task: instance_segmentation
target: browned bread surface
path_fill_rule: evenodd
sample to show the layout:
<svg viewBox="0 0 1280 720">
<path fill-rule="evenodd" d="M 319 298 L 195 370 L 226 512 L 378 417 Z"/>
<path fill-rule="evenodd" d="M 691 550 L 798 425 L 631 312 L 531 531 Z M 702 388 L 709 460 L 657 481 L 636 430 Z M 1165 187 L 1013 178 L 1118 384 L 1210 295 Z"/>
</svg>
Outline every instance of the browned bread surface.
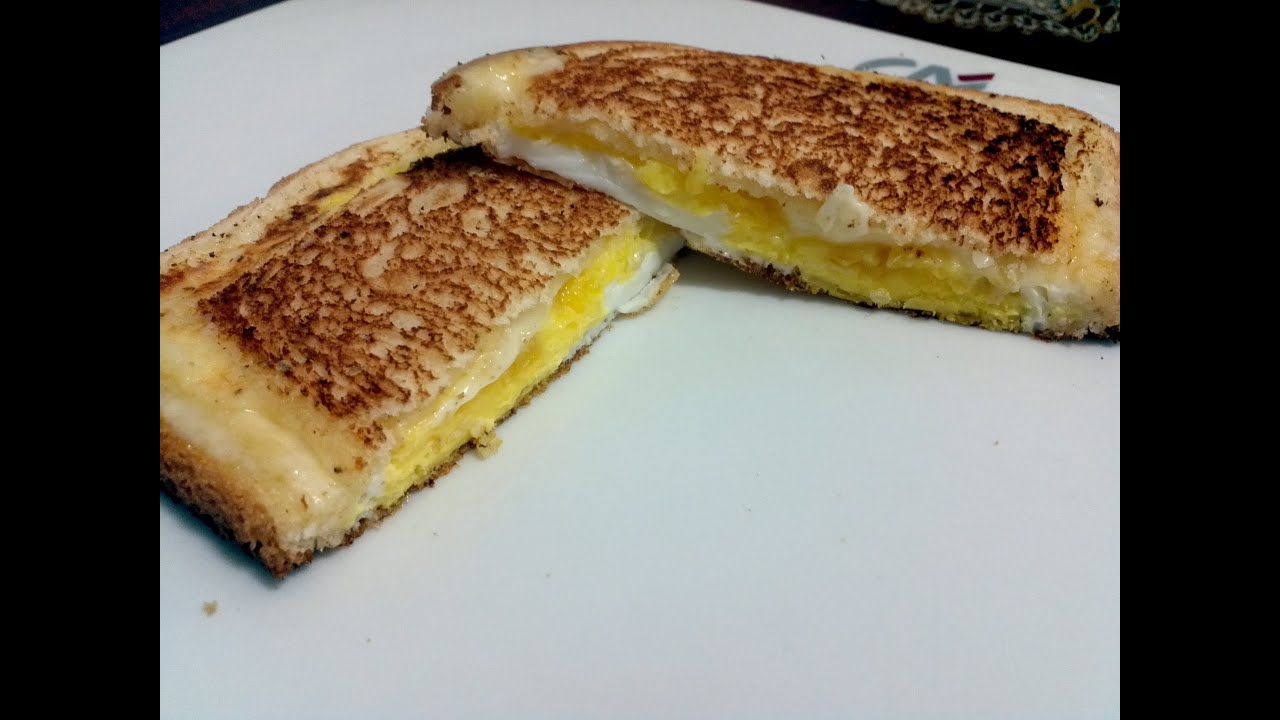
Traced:
<svg viewBox="0 0 1280 720">
<path fill-rule="evenodd" d="M 668 44 L 638 42 L 593 42 L 555 47 L 522 49 L 484 57 L 450 70 L 434 84 L 432 106 L 423 124 L 430 133 L 492 150 L 503 130 L 584 133 L 617 153 L 673 163 L 685 172 L 708 168 L 713 179 L 735 190 L 824 202 L 842 185 L 868 210 L 870 225 L 892 235 L 899 244 L 935 244 L 962 252 L 979 251 L 1034 274 L 1045 267 L 1059 268 L 1078 292 L 1074 318 L 1048 327 L 1048 334 L 1072 337 L 1106 333 L 1119 326 L 1119 133 L 1094 118 L 1070 107 L 868 73 Z M 509 79 L 499 101 L 475 104 L 475 80 L 492 68 Z"/>
<path fill-rule="evenodd" d="M 812 198 L 825 198 L 840 184 L 852 185 L 862 199 L 882 212 L 926 217 L 936 229 L 982 238 L 990 248 L 1031 253 L 1051 251 L 1064 233 L 1063 180 L 1092 162 L 1114 165 L 1115 177 L 1101 178 L 1094 208 L 1118 201 L 1119 136 L 1113 129 L 1074 108 L 862 72 L 657 43 L 594 42 L 552 48 L 564 59 L 561 68 L 537 74 L 525 90 L 536 115 L 607 124 L 629 135 L 654 137 L 736 162 L 741 171 L 763 174 Z M 445 115 L 427 119 L 428 130 L 446 132 L 450 93 L 459 86 L 458 68 L 433 86 L 433 109 Z"/>
<path fill-rule="evenodd" d="M 212 319 L 224 338 L 235 339 L 246 356 L 268 371 L 281 371 L 294 387 L 336 417 L 360 414 L 370 419 L 427 398 L 446 384 L 445 370 L 462 365 L 486 333 L 544 297 L 557 277 L 576 268 L 590 246 L 608 230 L 633 217 L 633 212 L 599 194 L 528 175 L 472 152 L 457 152 L 422 160 L 406 173 L 388 179 L 313 227 L 314 200 L 333 195 L 335 188 L 322 188 L 267 226 L 260 241 L 230 248 L 236 255 L 192 292 L 202 316 Z M 162 298 L 174 292 L 164 280 L 182 274 L 172 269 L 162 273 Z M 209 251 L 210 259 L 229 251 L 224 247 Z M 176 255 L 184 245 L 165 251 Z"/>
<path fill-rule="evenodd" d="M 200 302 L 200 309 L 229 337 L 238 338 L 245 353 L 267 368 L 287 368 L 286 375 L 334 416 L 385 412 L 424 401 L 447 382 L 446 369 L 458 366 L 489 331 L 545 295 L 556 278 L 567 271 L 601 235 L 632 215 L 605 196 L 526 175 L 471 152 L 424 160 L 408 173 L 388 181 L 393 195 L 376 203 L 362 197 L 334 218 Z"/>
<path fill-rule="evenodd" d="M 171 492 L 251 550 L 277 575 L 308 560 L 314 551 L 342 543 L 380 514 L 343 524 L 331 517 L 333 507 L 364 492 L 371 468 L 391 452 L 385 424 L 406 411 L 427 406 L 475 356 L 487 338 L 528 308 L 551 298 L 561 277 L 578 272 L 608 233 L 634 219 L 635 213 L 599 194 L 525 174 L 468 150 L 439 155 L 452 147 L 414 130 L 360 144 L 313 164 L 276 184 L 267 196 L 236 210 L 217 225 L 161 253 L 161 475 Z M 192 432 L 192 418 L 234 413 L 249 396 L 258 404 L 252 409 L 275 423 L 299 448 L 301 458 L 323 468 L 325 488 L 301 493 L 285 478 L 260 476 L 249 470 L 268 448 L 229 447 L 215 436 Z M 444 470 L 447 463 L 414 479 L 426 484 Z"/>
</svg>

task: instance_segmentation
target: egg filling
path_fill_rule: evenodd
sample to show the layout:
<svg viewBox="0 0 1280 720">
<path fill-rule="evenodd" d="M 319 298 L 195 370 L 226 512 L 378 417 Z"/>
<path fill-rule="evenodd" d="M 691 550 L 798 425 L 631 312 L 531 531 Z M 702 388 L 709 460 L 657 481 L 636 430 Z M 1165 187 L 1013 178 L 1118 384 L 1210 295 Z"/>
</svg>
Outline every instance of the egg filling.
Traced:
<svg viewBox="0 0 1280 720">
<path fill-rule="evenodd" d="M 755 265 L 769 265 L 777 271 L 798 276 L 809 288 L 851 301 L 922 312 L 955 322 L 1032 333 L 1046 326 L 1050 315 L 1069 311 L 1049 307 L 1065 297 L 1063 268 L 1023 261 L 1005 262 L 983 253 L 933 241 L 926 235 L 909 244 L 868 219 L 871 211 L 855 197 L 852 187 L 840 184 L 825 202 L 761 191 L 742 182 L 714 176 L 703 159 L 681 168 L 674 160 L 630 148 L 625 140 L 602 128 L 588 133 L 579 128 L 515 126 L 497 132 L 492 149 L 501 157 L 519 157 L 528 164 L 608 194 L 682 230 L 694 249 Z"/>
<path fill-rule="evenodd" d="M 432 406 L 418 414 L 397 420 L 395 433 L 401 440 L 392 452 L 385 480 L 373 503 L 379 507 L 393 501 L 467 442 L 484 437 L 535 388 L 585 345 L 613 314 L 628 311 L 627 301 L 643 294 L 653 276 L 681 245 L 673 230 L 645 217 L 636 231 L 606 239 L 598 258 L 582 272 L 564 282 L 549 307 L 535 308 L 515 320 L 497 342 L 485 347 L 461 378 L 443 392 Z"/>
</svg>

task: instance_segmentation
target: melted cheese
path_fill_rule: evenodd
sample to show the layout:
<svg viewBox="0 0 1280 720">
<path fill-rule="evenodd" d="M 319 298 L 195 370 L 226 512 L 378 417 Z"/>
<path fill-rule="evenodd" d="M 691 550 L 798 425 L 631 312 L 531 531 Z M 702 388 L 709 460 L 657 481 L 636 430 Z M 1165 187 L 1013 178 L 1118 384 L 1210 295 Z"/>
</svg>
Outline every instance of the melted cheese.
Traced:
<svg viewBox="0 0 1280 720">
<path fill-rule="evenodd" d="M 476 118 L 495 115 L 518 100 L 523 94 L 530 78 L 538 74 L 556 70 L 563 66 L 563 59 L 551 48 L 538 48 L 515 54 L 502 54 L 483 58 L 459 69 L 456 73 L 468 91 L 465 99 L 450 110 L 466 118 Z"/>
</svg>

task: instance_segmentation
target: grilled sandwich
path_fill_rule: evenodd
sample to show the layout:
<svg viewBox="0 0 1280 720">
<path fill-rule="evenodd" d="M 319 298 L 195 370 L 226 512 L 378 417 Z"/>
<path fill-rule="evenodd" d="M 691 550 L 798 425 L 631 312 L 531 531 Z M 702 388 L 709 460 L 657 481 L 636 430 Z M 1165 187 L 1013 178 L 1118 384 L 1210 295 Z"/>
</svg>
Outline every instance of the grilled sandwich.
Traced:
<svg viewBox="0 0 1280 720">
<path fill-rule="evenodd" d="M 479 145 L 496 158 L 557 176 L 600 191 L 682 230 L 693 248 L 796 289 L 820 292 L 866 305 L 896 308 L 960 323 L 1060 338 L 1115 336 L 1120 328 L 1119 133 L 1090 116 L 1066 107 L 860 72 L 655 43 L 598 42 L 521 50 L 488 56 L 454 68 L 434 84 L 431 110 L 423 121 L 428 132 L 467 145 Z"/>
<path fill-rule="evenodd" d="M 160 254 L 160 462 L 162 485 L 256 555 L 278 577 L 286 574 L 321 550 L 344 544 L 399 505 L 410 489 L 433 483 L 471 446 L 492 447 L 494 426 L 581 354 L 613 316 L 648 308 L 676 277 L 669 260 L 682 244 L 678 233 L 600 194 L 520 172 L 413 130 L 353 146 L 283 179 L 267 195 Z"/>
</svg>

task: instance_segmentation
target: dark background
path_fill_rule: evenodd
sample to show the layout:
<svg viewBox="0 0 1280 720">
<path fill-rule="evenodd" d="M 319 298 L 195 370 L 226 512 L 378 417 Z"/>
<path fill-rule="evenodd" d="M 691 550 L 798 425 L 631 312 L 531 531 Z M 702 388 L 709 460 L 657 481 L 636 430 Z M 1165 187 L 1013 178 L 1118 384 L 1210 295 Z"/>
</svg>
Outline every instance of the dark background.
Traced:
<svg viewBox="0 0 1280 720">
<path fill-rule="evenodd" d="M 993 32 L 982 29 L 961 29 L 949 24 L 935 24 L 869 0 L 744 0 L 786 7 L 855 24 L 1038 67 L 1120 85 L 1119 44 L 1120 33 L 1109 34 L 1087 43 L 1042 32 L 1030 36 L 1013 29 Z M 274 4 L 281 0 L 160 0 L 160 45 L 257 9 Z"/>
</svg>

